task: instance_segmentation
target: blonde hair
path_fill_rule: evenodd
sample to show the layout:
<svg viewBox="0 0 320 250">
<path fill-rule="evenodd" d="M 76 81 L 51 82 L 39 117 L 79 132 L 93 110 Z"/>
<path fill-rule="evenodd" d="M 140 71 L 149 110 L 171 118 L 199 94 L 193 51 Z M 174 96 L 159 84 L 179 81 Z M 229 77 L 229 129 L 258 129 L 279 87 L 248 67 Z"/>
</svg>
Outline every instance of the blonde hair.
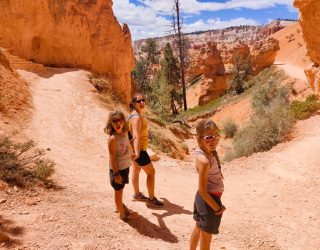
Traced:
<svg viewBox="0 0 320 250">
<path fill-rule="evenodd" d="M 122 132 L 126 132 L 128 131 L 128 127 L 124 114 L 120 111 L 117 110 L 115 111 L 110 112 L 108 118 L 107 123 L 103 131 L 109 135 L 111 135 L 115 133 L 115 131 L 112 125 L 112 121 L 116 118 L 123 120 L 123 127 Z"/>
<path fill-rule="evenodd" d="M 209 130 L 214 129 L 219 130 L 219 129 L 215 122 L 210 119 L 203 119 L 205 120 L 201 120 L 198 124 L 196 128 L 196 133 L 198 138 L 199 137 L 203 136 L 203 134 Z"/>
</svg>

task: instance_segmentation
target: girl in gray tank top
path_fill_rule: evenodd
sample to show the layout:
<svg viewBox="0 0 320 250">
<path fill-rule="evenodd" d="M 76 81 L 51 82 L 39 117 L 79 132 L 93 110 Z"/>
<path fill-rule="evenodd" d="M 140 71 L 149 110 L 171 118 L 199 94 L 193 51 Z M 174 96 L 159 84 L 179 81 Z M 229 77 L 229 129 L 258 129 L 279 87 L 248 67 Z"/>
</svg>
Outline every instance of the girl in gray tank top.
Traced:
<svg viewBox="0 0 320 250">
<path fill-rule="evenodd" d="M 125 184 L 129 184 L 129 168 L 133 162 L 131 161 L 132 149 L 128 137 L 128 129 L 124 114 L 120 111 L 115 111 L 110 113 L 108 119 L 107 124 L 104 130 L 109 136 L 108 142 L 109 158 L 109 171 L 110 181 L 111 185 L 115 191 L 115 202 L 116 208 L 119 213 L 120 219 L 127 220 L 132 218 L 132 213 L 128 209 L 123 203 L 123 191 Z"/>
<path fill-rule="evenodd" d="M 212 234 L 218 234 L 222 215 L 226 208 L 222 205 L 221 198 L 222 192 L 224 191 L 223 178 L 221 171 L 220 164 L 216 151 L 215 151 L 219 141 L 219 129 L 213 121 L 209 119 L 206 119 L 199 122 L 196 129 L 197 133 L 197 140 L 199 148 L 196 151 L 196 168 L 199 175 L 198 190 L 195 197 L 193 218 L 197 222 L 193 230 L 190 241 L 190 250 L 196 250 L 198 244 L 200 240 L 201 249 L 210 249 Z"/>
</svg>

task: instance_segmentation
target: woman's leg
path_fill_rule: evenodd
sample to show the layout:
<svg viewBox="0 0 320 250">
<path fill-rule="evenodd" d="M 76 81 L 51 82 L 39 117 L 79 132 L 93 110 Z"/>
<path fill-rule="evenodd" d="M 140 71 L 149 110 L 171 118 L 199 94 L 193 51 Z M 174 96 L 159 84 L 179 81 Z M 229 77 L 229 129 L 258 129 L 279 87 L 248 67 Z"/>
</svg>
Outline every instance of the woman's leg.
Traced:
<svg viewBox="0 0 320 250">
<path fill-rule="evenodd" d="M 192 232 L 190 240 L 190 250 L 196 250 L 199 240 L 200 234 L 200 230 L 198 226 L 196 224 Z"/>
<path fill-rule="evenodd" d="M 146 181 L 148 192 L 149 199 L 153 200 L 152 199 L 154 198 L 155 180 L 155 170 L 152 163 L 150 163 L 147 165 L 142 167 L 142 168 L 147 175 L 147 181 Z"/>
<path fill-rule="evenodd" d="M 201 230 L 200 231 L 200 250 L 210 250 L 210 245 L 212 237 L 212 234 L 205 232 Z"/>
<path fill-rule="evenodd" d="M 125 215 L 125 211 L 123 205 L 122 196 L 123 198 L 123 189 L 122 189 L 118 191 L 116 189 L 115 192 L 115 202 L 118 213 L 119 211 L 120 218 L 123 218 Z"/>
<path fill-rule="evenodd" d="M 135 161 L 133 161 L 133 165 L 132 178 L 132 182 L 134 190 L 135 195 L 136 195 L 140 194 L 139 183 L 139 175 L 141 168 Z"/>
</svg>

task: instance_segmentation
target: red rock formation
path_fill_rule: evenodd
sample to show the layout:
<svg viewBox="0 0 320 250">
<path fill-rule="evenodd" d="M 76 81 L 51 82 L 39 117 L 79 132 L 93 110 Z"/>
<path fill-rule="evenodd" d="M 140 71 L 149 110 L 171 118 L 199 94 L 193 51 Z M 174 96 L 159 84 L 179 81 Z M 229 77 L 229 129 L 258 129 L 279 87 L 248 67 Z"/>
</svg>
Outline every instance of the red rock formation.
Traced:
<svg viewBox="0 0 320 250">
<path fill-rule="evenodd" d="M 201 89 L 198 104 L 202 105 L 222 95 L 226 91 L 227 87 L 225 72 L 225 69 L 221 55 L 217 48 L 217 44 L 210 42 L 205 45 L 195 45 L 192 50 L 190 54 L 192 54 L 190 67 L 188 73 L 188 78 L 192 79 L 201 75 L 204 75 L 205 79 L 201 84 Z"/>
<path fill-rule="evenodd" d="M 228 45 L 224 44 L 221 44 L 220 48 L 218 47 L 221 52 L 221 56 L 224 64 L 234 64 L 235 60 L 237 57 L 246 58 L 249 56 L 250 52 L 249 45 L 242 41 L 238 41 L 233 44 Z"/>
<path fill-rule="evenodd" d="M 0 51 L 0 114 L 10 115 L 14 115 L 18 111 L 23 110 L 29 105 L 30 101 L 30 94 L 28 86 L 26 82 L 19 78 L 19 77 L 12 69 L 9 62 L 1 50 Z"/>
<path fill-rule="evenodd" d="M 20 0 L 13 0 L 9 1 L 0 1 L 0 39 L 2 44 L 9 48 L 13 49 L 18 56 L 47 65 L 77 67 L 90 69 L 97 73 L 105 74 L 111 81 L 115 93 L 125 101 L 129 101 L 131 94 L 131 72 L 134 66 L 133 49 L 132 49 L 130 32 L 126 24 L 122 28 L 114 16 L 112 9 L 112 0 L 36 0 L 32 1 Z"/>
<path fill-rule="evenodd" d="M 202 105 L 224 94 L 228 87 L 227 82 L 229 77 L 228 70 L 237 57 L 246 58 L 251 54 L 252 60 L 253 72 L 256 74 L 262 70 L 270 66 L 274 63 L 277 52 L 279 49 L 279 43 L 276 39 L 268 38 L 268 39 L 255 42 L 251 48 L 244 41 L 238 41 L 233 44 L 218 44 L 210 42 L 206 44 L 195 44 L 189 52 L 191 60 L 189 69 L 187 73 L 187 79 L 189 82 L 201 75 L 204 75 L 205 79 L 201 84 L 201 88 L 198 105 Z"/>
<path fill-rule="evenodd" d="M 312 88 L 319 93 L 320 89 L 320 40 L 319 36 L 320 32 L 319 20 L 320 22 L 320 2 L 317 0 L 295 0 L 293 5 L 299 9 L 300 13 L 300 17 L 299 21 L 303 32 L 304 39 L 307 44 L 307 48 L 308 54 L 314 63 L 313 67 L 305 70 L 306 75 Z"/>
<path fill-rule="evenodd" d="M 277 51 L 280 50 L 279 43 L 279 41 L 273 38 L 268 38 L 267 40 L 259 41 L 255 43 L 251 49 L 253 72 L 255 74 L 257 74 L 264 69 L 271 66 L 274 63 L 276 55 L 277 55 Z"/>
</svg>

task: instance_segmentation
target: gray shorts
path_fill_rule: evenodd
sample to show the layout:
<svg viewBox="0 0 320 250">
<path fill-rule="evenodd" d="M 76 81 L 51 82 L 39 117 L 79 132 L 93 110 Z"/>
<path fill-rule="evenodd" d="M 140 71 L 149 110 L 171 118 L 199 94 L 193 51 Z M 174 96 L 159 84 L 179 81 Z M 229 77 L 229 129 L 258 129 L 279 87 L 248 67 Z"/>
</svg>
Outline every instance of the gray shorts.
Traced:
<svg viewBox="0 0 320 250">
<path fill-rule="evenodd" d="M 202 198 L 198 192 L 197 193 L 195 197 L 194 208 L 193 217 L 197 224 L 197 225 L 201 230 L 211 234 L 218 234 L 222 216 L 220 215 L 216 215 L 214 211 Z M 220 197 L 215 196 L 211 195 L 217 204 L 221 206 L 222 205 Z"/>
</svg>

